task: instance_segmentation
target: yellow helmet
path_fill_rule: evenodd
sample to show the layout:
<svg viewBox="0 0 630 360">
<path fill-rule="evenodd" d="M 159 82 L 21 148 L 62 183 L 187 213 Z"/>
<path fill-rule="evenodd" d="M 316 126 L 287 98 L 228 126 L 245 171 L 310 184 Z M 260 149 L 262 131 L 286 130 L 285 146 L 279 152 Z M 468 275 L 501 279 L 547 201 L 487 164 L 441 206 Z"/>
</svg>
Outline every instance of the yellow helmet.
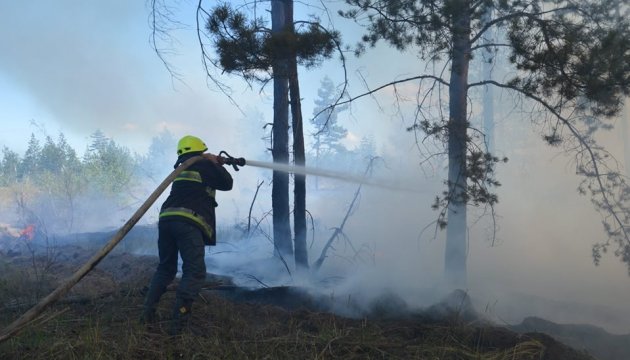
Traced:
<svg viewBox="0 0 630 360">
<path fill-rule="evenodd" d="M 208 149 L 205 143 L 200 139 L 194 136 L 187 135 L 183 137 L 179 140 L 177 148 L 177 152 L 178 156 L 188 153 L 193 152 L 204 152 Z"/>
</svg>

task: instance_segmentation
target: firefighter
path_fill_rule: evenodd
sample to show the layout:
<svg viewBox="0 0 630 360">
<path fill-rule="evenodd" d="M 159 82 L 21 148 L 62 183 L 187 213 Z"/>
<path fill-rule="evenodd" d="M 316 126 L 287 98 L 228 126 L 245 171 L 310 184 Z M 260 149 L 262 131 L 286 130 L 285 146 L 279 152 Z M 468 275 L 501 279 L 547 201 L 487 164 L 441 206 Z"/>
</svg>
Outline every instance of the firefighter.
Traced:
<svg viewBox="0 0 630 360">
<path fill-rule="evenodd" d="M 159 263 L 150 283 L 144 304 L 141 321 L 146 324 L 156 322 L 156 306 L 167 287 L 176 276 L 178 265 L 178 253 L 182 259 L 182 276 L 176 292 L 176 298 L 169 332 L 173 335 L 180 333 L 190 320 L 191 307 L 203 284 L 206 276 L 205 255 L 205 245 L 214 246 L 216 242 L 215 208 L 217 204 L 215 197 L 215 190 L 227 191 L 232 189 L 233 179 L 223 165 L 222 157 L 207 153 L 207 147 L 201 139 L 188 135 L 179 140 L 177 148 L 178 157 L 175 168 L 190 158 L 198 155 L 204 158 L 193 164 L 179 175 L 173 182 L 169 196 L 162 205 L 159 217 L 158 226 L 159 233 L 158 238 Z"/>
</svg>

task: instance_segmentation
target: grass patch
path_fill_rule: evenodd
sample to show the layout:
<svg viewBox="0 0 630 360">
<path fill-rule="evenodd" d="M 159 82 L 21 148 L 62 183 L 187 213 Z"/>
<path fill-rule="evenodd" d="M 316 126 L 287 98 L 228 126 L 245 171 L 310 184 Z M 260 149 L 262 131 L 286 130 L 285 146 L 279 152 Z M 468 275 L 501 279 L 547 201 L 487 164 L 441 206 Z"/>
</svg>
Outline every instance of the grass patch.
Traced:
<svg viewBox="0 0 630 360">
<path fill-rule="evenodd" d="M 333 315 L 300 311 L 289 312 L 273 306 L 250 304 L 235 304 L 216 296 L 195 303 L 191 328 L 178 337 L 167 336 L 168 316 L 174 294 L 167 293 L 159 308 L 160 321 L 150 329 L 138 323 L 137 319 L 141 308 L 142 297 L 137 291 L 98 299 L 90 303 L 66 304 L 69 310 L 42 325 L 32 326 L 0 345 L 1 358 L 56 359 L 470 359 L 505 360 L 548 359 L 549 348 L 560 344 L 546 344 L 532 337 L 516 335 L 502 328 L 480 328 L 458 324 L 424 324 L 411 321 L 373 321 L 365 319 L 348 319 Z M 8 324 L 10 318 L 3 313 L 1 319 L 2 324 Z M 580 359 L 568 352 L 564 359 Z M 50 311 L 63 310 L 61 306 L 55 306 Z"/>
<path fill-rule="evenodd" d="M 332 314 L 303 310 L 289 311 L 277 306 L 234 302 L 215 294 L 204 292 L 193 306 L 193 317 L 190 329 L 179 336 L 171 337 L 167 332 L 175 292 L 166 292 L 158 308 L 158 323 L 148 327 L 138 322 L 143 300 L 140 288 L 148 283 L 149 274 L 139 271 L 136 279 L 125 275 L 125 281 L 118 279 L 100 265 L 94 275 L 86 277 L 74 293 L 54 304 L 42 317 L 15 336 L 0 344 L 0 359 L 284 359 L 383 359 L 526 360 L 579 360 L 592 358 L 569 348 L 542 334 L 519 335 L 505 328 L 452 321 L 436 322 L 417 317 L 383 320 L 346 318 Z M 28 293 L 29 284 L 19 281 L 21 272 L 12 265 L 0 263 L 7 271 L 0 282 L 0 328 L 6 326 L 27 310 L 27 306 L 8 306 L 18 293 Z M 108 285 L 107 279 L 113 279 L 115 286 Z M 120 257 L 125 263 L 131 261 L 125 257 Z M 110 266 L 119 272 L 121 266 Z M 137 269 L 142 264 L 134 263 Z"/>
</svg>

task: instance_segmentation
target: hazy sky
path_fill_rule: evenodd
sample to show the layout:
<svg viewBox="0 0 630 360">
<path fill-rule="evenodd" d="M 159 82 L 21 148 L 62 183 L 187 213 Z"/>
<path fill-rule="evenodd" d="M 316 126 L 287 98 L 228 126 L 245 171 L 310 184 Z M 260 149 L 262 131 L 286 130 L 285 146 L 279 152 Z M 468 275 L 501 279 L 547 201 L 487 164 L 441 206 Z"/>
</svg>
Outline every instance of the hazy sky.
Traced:
<svg viewBox="0 0 630 360">
<path fill-rule="evenodd" d="M 172 1 L 176 6 L 175 17 L 183 23 L 173 33 L 175 44 L 160 43 L 169 62 L 181 76 L 183 83 L 172 79 L 150 46 L 149 10 L 145 1 L 97 1 L 64 0 L 58 1 L 0 2 L 0 45 L 4 49 L 0 55 L 1 122 L 4 130 L 0 136 L 0 143 L 22 152 L 30 132 L 42 134 L 34 122 L 55 138 L 61 130 L 73 143 L 83 144 L 95 129 L 100 129 L 119 143 L 141 152 L 146 150 L 150 138 L 165 127 L 178 136 L 193 133 L 221 146 L 237 144 L 225 140 L 239 138 L 238 127 L 233 125 L 244 117 L 220 92 L 206 86 L 194 25 L 196 1 Z M 257 86 L 250 90 L 243 81 L 221 78 L 233 85 L 234 97 L 242 109 L 259 109 L 266 117 L 270 117 L 271 101 L 268 95 Z M 304 112 L 307 117 L 311 115 L 319 82 L 325 74 L 338 79 L 342 74 L 338 61 L 332 60 L 328 66 L 303 75 Z M 357 129 L 350 137 L 356 141 L 367 132 Z M 311 13 L 316 9 L 302 10 Z"/>
<path fill-rule="evenodd" d="M 258 88 L 250 89 L 239 80 L 228 80 L 234 89 L 234 97 L 248 114 L 259 112 L 262 116 L 255 126 L 242 122 L 243 116 L 220 92 L 207 88 L 193 26 L 196 1 L 173 1 L 178 7 L 175 14 L 185 25 L 175 33 L 178 41 L 168 59 L 182 75 L 184 83 L 173 81 L 150 46 L 149 13 L 145 1 L 114 0 L 102 1 L 67 0 L 39 1 L 0 1 L 0 145 L 23 153 L 31 132 L 41 136 L 44 132 L 54 137 L 62 131 L 79 152 L 85 147 L 91 133 L 99 129 L 119 143 L 139 152 L 145 152 L 151 138 L 165 128 L 178 137 L 190 133 L 204 138 L 212 151 L 224 150 L 250 158 L 258 158 L 264 151 L 262 125 L 271 119 L 272 102 L 267 93 Z M 499 179 L 505 186 L 500 190 L 498 247 L 489 247 L 486 219 L 471 229 L 470 263 L 471 284 L 481 289 L 514 290 L 559 299 L 591 303 L 621 308 L 630 303 L 630 279 L 617 259 L 605 254 L 601 268 L 592 266 L 590 245 L 604 237 L 599 218 L 586 198 L 578 198 L 575 189 L 579 182 L 570 164 L 571 160 L 544 146 L 537 135 L 525 125 L 515 125 L 507 119 L 498 119 L 498 131 L 511 136 L 497 141 L 499 151 L 510 155 L 511 161 L 499 169 Z M 436 214 L 428 209 L 434 193 L 421 197 L 367 190 L 360 207 L 347 228 L 357 243 L 362 240 L 378 251 L 382 271 L 372 284 L 388 284 L 404 278 L 404 284 L 414 284 L 429 273 L 441 273 L 442 241 L 418 238 L 419 231 L 433 220 Z M 392 110 L 393 98 L 390 90 L 354 105 L 340 120 L 352 133 L 348 143 L 355 143 L 364 135 L 374 135 L 380 152 L 398 156 L 398 163 L 390 165 L 388 174 L 439 192 L 441 179 L 428 178 L 417 169 L 420 157 L 415 148 L 413 135 L 403 130 L 408 124 Z M 361 76 L 374 88 L 389 76 L 406 77 L 420 69 L 413 54 L 399 55 L 383 46 L 360 60 L 353 60 L 348 69 L 355 96 L 363 87 Z M 304 115 L 310 117 L 320 80 L 327 75 L 340 84 L 342 73 L 336 59 L 301 77 Z M 351 199 L 350 191 L 346 196 L 314 196 L 307 206 L 329 226 L 338 226 L 339 214 Z M 244 169 L 237 177 L 236 185 L 253 189 L 259 174 Z M 242 215 L 249 203 L 236 203 L 221 208 L 223 219 L 232 219 L 236 210 Z M 415 100 L 415 84 L 399 86 L 399 93 Z M 353 28 L 335 18 L 334 24 L 344 29 Z M 516 143 L 528 153 L 513 153 Z M 299 9 L 297 16 L 314 11 Z"/>
</svg>

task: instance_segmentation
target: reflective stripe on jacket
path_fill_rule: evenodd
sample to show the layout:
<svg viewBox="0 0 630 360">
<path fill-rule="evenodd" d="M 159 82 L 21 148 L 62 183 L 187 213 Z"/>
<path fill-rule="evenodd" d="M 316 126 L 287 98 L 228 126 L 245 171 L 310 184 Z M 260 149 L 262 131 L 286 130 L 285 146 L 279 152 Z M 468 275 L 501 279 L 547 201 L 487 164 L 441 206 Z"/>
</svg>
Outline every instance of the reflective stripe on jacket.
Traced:
<svg viewBox="0 0 630 360">
<path fill-rule="evenodd" d="M 192 181 L 200 183 L 202 183 L 202 178 L 200 173 L 196 171 L 183 171 L 173 180 L 176 181 Z"/>
<path fill-rule="evenodd" d="M 159 218 L 170 216 L 181 216 L 191 220 L 201 227 L 205 234 L 204 235 L 211 239 L 213 234 L 213 231 L 211 227 L 205 220 L 202 216 L 189 209 L 181 207 L 174 207 L 172 208 L 167 208 L 163 209 L 160 213 Z"/>
</svg>

